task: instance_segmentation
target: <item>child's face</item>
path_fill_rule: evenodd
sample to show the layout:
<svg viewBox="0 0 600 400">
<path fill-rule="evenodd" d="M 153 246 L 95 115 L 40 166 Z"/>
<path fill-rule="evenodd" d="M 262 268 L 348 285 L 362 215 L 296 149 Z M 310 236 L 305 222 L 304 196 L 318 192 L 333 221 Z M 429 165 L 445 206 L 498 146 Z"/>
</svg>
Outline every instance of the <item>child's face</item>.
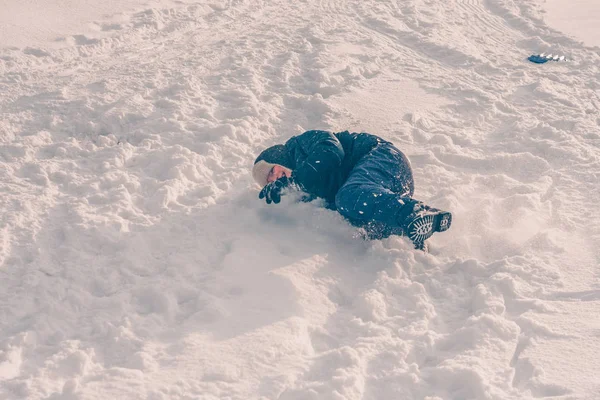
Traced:
<svg viewBox="0 0 600 400">
<path fill-rule="evenodd" d="M 267 182 L 272 182 L 284 176 L 289 177 L 291 177 L 292 171 L 291 169 L 275 164 L 272 168 L 269 173 L 267 177 Z"/>
</svg>

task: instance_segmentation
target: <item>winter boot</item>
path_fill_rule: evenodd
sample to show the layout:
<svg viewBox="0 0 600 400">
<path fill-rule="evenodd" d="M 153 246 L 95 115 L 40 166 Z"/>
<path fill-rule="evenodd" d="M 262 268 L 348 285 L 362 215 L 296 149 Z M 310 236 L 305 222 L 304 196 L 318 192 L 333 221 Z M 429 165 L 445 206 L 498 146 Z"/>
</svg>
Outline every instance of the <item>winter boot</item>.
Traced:
<svg viewBox="0 0 600 400">
<path fill-rule="evenodd" d="M 450 212 L 444 211 L 427 206 L 421 203 L 417 203 L 414 208 L 413 212 L 407 216 L 404 222 L 404 229 L 405 235 L 409 237 L 417 249 L 424 249 L 426 240 L 436 232 L 443 232 L 449 229 L 452 221 L 452 216 Z"/>
</svg>

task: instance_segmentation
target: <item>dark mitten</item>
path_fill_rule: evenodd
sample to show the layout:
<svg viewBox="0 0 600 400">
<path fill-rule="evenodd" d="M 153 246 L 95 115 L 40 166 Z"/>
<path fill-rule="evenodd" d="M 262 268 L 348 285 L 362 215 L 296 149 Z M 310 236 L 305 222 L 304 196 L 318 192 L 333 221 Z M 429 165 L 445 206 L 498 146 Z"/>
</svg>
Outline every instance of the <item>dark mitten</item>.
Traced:
<svg viewBox="0 0 600 400">
<path fill-rule="evenodd" d="M 263 188 L 259 194 L 259 199 L 266 199 L 267 204 L 271 204 L 272 202 L 276 204 L 280 203 L 281 199 L 282 192 L 287 188 L 294 185 L 293 178 L 284 177 L 280 178 L 275 181 L 269 183 Z"/>
</svg>

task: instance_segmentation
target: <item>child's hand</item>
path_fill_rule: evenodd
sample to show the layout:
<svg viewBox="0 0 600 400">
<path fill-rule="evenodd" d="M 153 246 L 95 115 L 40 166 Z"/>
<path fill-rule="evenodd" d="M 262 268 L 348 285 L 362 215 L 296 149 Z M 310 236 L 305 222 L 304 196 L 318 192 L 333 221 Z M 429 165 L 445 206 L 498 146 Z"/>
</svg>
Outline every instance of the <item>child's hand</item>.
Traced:
<svg viewBox="0 0 600 400">
<path fill-rule="evenodd" d="M 266 199 L 267 204 L 271 204 L 272 202 L 276 204 L 280 203 L 281 199 L 282 192 L 288 187 L 293 184 L 293 180 L 290 178 L 284 176 L 274 181 L 269 183 L 263 188 L 259 194 L 259 199 Z"/>
</svg>

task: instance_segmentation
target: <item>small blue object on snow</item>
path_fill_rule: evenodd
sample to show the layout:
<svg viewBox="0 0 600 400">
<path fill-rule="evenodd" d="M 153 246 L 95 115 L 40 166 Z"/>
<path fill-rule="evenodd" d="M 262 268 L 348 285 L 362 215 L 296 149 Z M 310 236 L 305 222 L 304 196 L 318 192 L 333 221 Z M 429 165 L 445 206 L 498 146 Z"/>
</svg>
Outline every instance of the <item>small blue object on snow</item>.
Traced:
<svg viewBox="0 0 600 400">
<path fill-rule="evenodd" d="M 549 61 L 568 61 L 565 56 L 554 55 L 552 54 L 540 53 L 542 54 L 532 55 L 528 58 L 529 61 L 540 64 L 545 63 Z"/>
</svg>

